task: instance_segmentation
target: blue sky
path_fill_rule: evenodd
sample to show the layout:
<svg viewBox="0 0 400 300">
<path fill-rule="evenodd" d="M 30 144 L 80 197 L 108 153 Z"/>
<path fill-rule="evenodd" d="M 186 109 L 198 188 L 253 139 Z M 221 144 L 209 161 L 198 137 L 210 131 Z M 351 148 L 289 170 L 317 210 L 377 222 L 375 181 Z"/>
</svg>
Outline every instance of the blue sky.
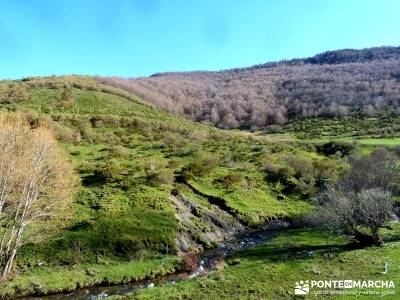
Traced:
<svg viewBox="0 0 400 300">
<path fill-rule="evenodd" d="M 77 74 L 135 77 L 150 75 L 157 72 L 196 70 L 215 70 L 248 66 L 269 61 L 310 56 L 323 51 L 344 48 L 360 48 L 385 45 L 400 45 L 400 1 L 394 0 L 199 0 L 0 0 L 0 78 L 20 78 L 26 76 Z"/>
</svg>

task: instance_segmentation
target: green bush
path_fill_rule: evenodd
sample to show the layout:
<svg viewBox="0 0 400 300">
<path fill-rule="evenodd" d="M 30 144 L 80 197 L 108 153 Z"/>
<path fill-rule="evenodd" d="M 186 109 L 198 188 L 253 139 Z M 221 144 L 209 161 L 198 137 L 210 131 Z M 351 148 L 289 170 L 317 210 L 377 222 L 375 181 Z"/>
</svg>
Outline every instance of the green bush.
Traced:
<svg viewBox="0 0 400 300">
<path fill-rule="evenodd" d="M 161 169 L 153 170 L 149 170 L 145 173 L 147 173 L 147 181 L 152 185 L 171 184 L 173 183 L 174 179 L 174 175 L 172 169 L 163 168 Z"/>
<path fill-rule="evenodd" d="M 314 162 L 315 176 L 320 186 L 323 182 L 331 182 L 336 180 L 338 176 L 338 170 L 339 166 L 335 161 L 327 159 L 321 159 L 323 160 L 318 160 Z"/>
<path fill-rule="evenodd" d="M 242 173 L 235 172 L 226 175 L 222 177 L 218 178 L 217 182 L 226 187 L 232 187 L 234 186 L 243 184 L 245 182 L 245 178 Z"/>
<path fill-rule="evenodd" d="M 0 103 L 14 103 L 23 102 L 29 100 L 31 96 L 30 93 L 29 86 L 25 84 L 14 84 L 12 83 L 8 84 L 4 83 L 0 83 Z"/>
<path fill-rule="evenodd" d="M 114 181 L 120 179 L 120 175 L 127 170 L 124 167 L 119 161 L 115 160 L 109 160 L 109 161 L 98 163 L 94 171 L 94 176 L 97 181 L 103 181 L 107 182 Z"/>
<path fill-rule="evenodd" d="M 211 172 L 215 167 L 219 165 L 219 160 L 217 157 L 213 156 L 203 156 L 195 159 L 196 160 L 191 162 L 184 168 L 183 173 L 184 177 L 191 178 L 191 177 L 200 176 L 198 177 L 203 176 Z"/>
<path fill-rule="evenodd" d="M 71 128 L 70 127 L 66 127 L 56 123 L 53 127 L 53 130 L 57 139 L 62 142 L 67 143 L 69 143 L 77 145 L 81 140 L 81 136 L 79 132 L 77 132 Z"/>
<path fill-rule="evenodd" d="M 287 166 L 279 168 L 279 169 L 278 173 L 280 177 L 291 177 L 295 175 L 296 173 L 296 172 L 293 168 L 289 166 Z"/>
<path fill-rule="evenodd" d="M 342 156 L 350 154 L 350 152 L 354 149 L 354 145 L 352 142 L 342 141 L 329 141 L 329 142 L 322 144 L 316 146 L 318 152 L 325 155 L 331 155 L 335 154 L 339 152 Z"/>
<path fill-rule="evenodd" d="M 294 176 L 299 178 L 300 177 L 305 175 L 312 176 L 314 171 L 312 160 L 310 158 L 294 154 L 287 157 L 287 162 L 288 166 L 292 168 L 295 172 Z"/>
<path fill-rule="evenodd" d="M 98 135 L 97 134 L 90 125 L 86 125 L 80 130 L 80 134 L 85 141 L 89 143 L 95 143 L 97 140 Z"/>
<path fill-rule="evenodd" d="M 126 148 L 120 145 L 116 145 L 116 146 L 111 147 L 107 149 L 109 151 L 110 157 L 118 158 L 123 157 L 129 154 L 129 150 Z"/>
<path fill-rule="evenodd" d="M 278 165 L 270 161 L 266 161 L 264 164 L 264 171 L 271 175 L 274 175 L 279 174 L 279 170 L 281 166 Z"/>
</svg>

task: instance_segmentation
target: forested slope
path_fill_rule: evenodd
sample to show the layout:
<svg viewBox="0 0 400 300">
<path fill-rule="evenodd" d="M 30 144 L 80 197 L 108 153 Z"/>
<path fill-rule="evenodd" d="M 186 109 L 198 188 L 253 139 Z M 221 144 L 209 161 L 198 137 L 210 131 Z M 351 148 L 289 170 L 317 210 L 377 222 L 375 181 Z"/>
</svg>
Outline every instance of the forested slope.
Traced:
<svg viewBox="0 0 400 300">
<path fill-rule="evenodd" d="M 97 78 L 100 82 L 107 83 L 134 93 L 151 103 L 176 114 L 183 115 L 197 121 L 208 121 L 221 128 L 250 128 L 263 127 L 270 124 L 282 124 L 293 118 L 324 117 L 342 117 L 354 114 L 368 116 L 372 116 L 385 110 L 391 110 L 395 115 L 400 115 L 400 47 L 380 47 L 360 50 L 347 49 L 327 52 L 308 58 L 257 65 L 252 67 L 215 72 L 184 72 L 156 74 L 150 77 L 126 79 L 122 78 Z"/>
</svg>

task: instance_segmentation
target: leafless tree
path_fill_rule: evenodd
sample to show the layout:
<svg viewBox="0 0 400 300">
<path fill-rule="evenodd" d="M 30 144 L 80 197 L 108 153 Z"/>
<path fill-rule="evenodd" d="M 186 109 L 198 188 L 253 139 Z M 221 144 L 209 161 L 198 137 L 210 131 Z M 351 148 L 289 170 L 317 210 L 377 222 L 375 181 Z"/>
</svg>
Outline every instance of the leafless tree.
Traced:
<svg viewBox="0 0 400 300">
<path fill-rule="evenodd" d="M 352 234 L 358 241 L 368 244 L 374 244 L 378 245 L 382 243 L 382 239 L 379 235 L 379 229 L 387 222 L 393 218 L 394 212 L 393 199 L 392 195 L 398 192 L 398 188 L 400 172 L 395 156 L 386 150 L 382 149 L 375 151 L 369 158 L 359 158 L 354 160 L 352 168 L 345 177 L 335 184 L 327 186 L 326 188 L 317 200 L 318 207 L 318 211 L 314 217 L 314 222 L 318 225 L 322 225 L 327 228 L 341 231 L 345 233 Z"/>
<path fill-rule="evenodd" d="M 20 115 L 3 115 L 0 118 L 0 259 L 1 279 L 6 279 L 10 274 L 14 260 L 20 247 L 27 242 L 32 242 L 44 237 L 49 226 L 36 226 L 45 222 L 54 223 L 65 218 L 64 214 L 71 203 L 74 181 L 73 170 L 64 153 L 58 146 L 50 130 L 46 127 L 30 128 L 25 119 Z M 35 230 L 40 227 L 40 232 Z"/>
</svg>

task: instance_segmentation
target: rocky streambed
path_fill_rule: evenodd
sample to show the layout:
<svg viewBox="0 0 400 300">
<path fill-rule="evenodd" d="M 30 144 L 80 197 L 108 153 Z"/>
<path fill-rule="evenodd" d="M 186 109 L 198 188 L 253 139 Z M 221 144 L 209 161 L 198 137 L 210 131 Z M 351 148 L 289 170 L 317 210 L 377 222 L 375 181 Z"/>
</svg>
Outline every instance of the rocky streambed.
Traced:
<svg viewBox="0 0 400 300">
<path fill-rule="evenodd" d="M 98 286 L 79 289 L 72 292 L 55 294 L 42 296 L 33 296 L 21 298 L 28 300 L 37 300 L 41 299 L 56 300 L 67 299 L 86 300 L 106 298 L 111 296 L 131 294 L 146 288 L 152 288 L 156 286 L 171 285 L 175 284 L 180 281 L 187 280 L 200 276 L 204 276 L 209 272 L 214 270 L 223 264 L 225 258 L 233 255 L 237 251 L 253 247 L 269 241 L 277 234 L 277 230 L 271 228 L 280 227 L 286 227 L 288 224 L 284 222 L 278 221 L 275 223 L 270 223 L 267 228 L 238 234 L 221 242 L 217 247 L 204 251 L 199 255 L 195 269 L 191 272 L 185 272 L 173 274 L 150 280 L 146 280 L 127 284 L 108 286 Z"/>
</svg>

